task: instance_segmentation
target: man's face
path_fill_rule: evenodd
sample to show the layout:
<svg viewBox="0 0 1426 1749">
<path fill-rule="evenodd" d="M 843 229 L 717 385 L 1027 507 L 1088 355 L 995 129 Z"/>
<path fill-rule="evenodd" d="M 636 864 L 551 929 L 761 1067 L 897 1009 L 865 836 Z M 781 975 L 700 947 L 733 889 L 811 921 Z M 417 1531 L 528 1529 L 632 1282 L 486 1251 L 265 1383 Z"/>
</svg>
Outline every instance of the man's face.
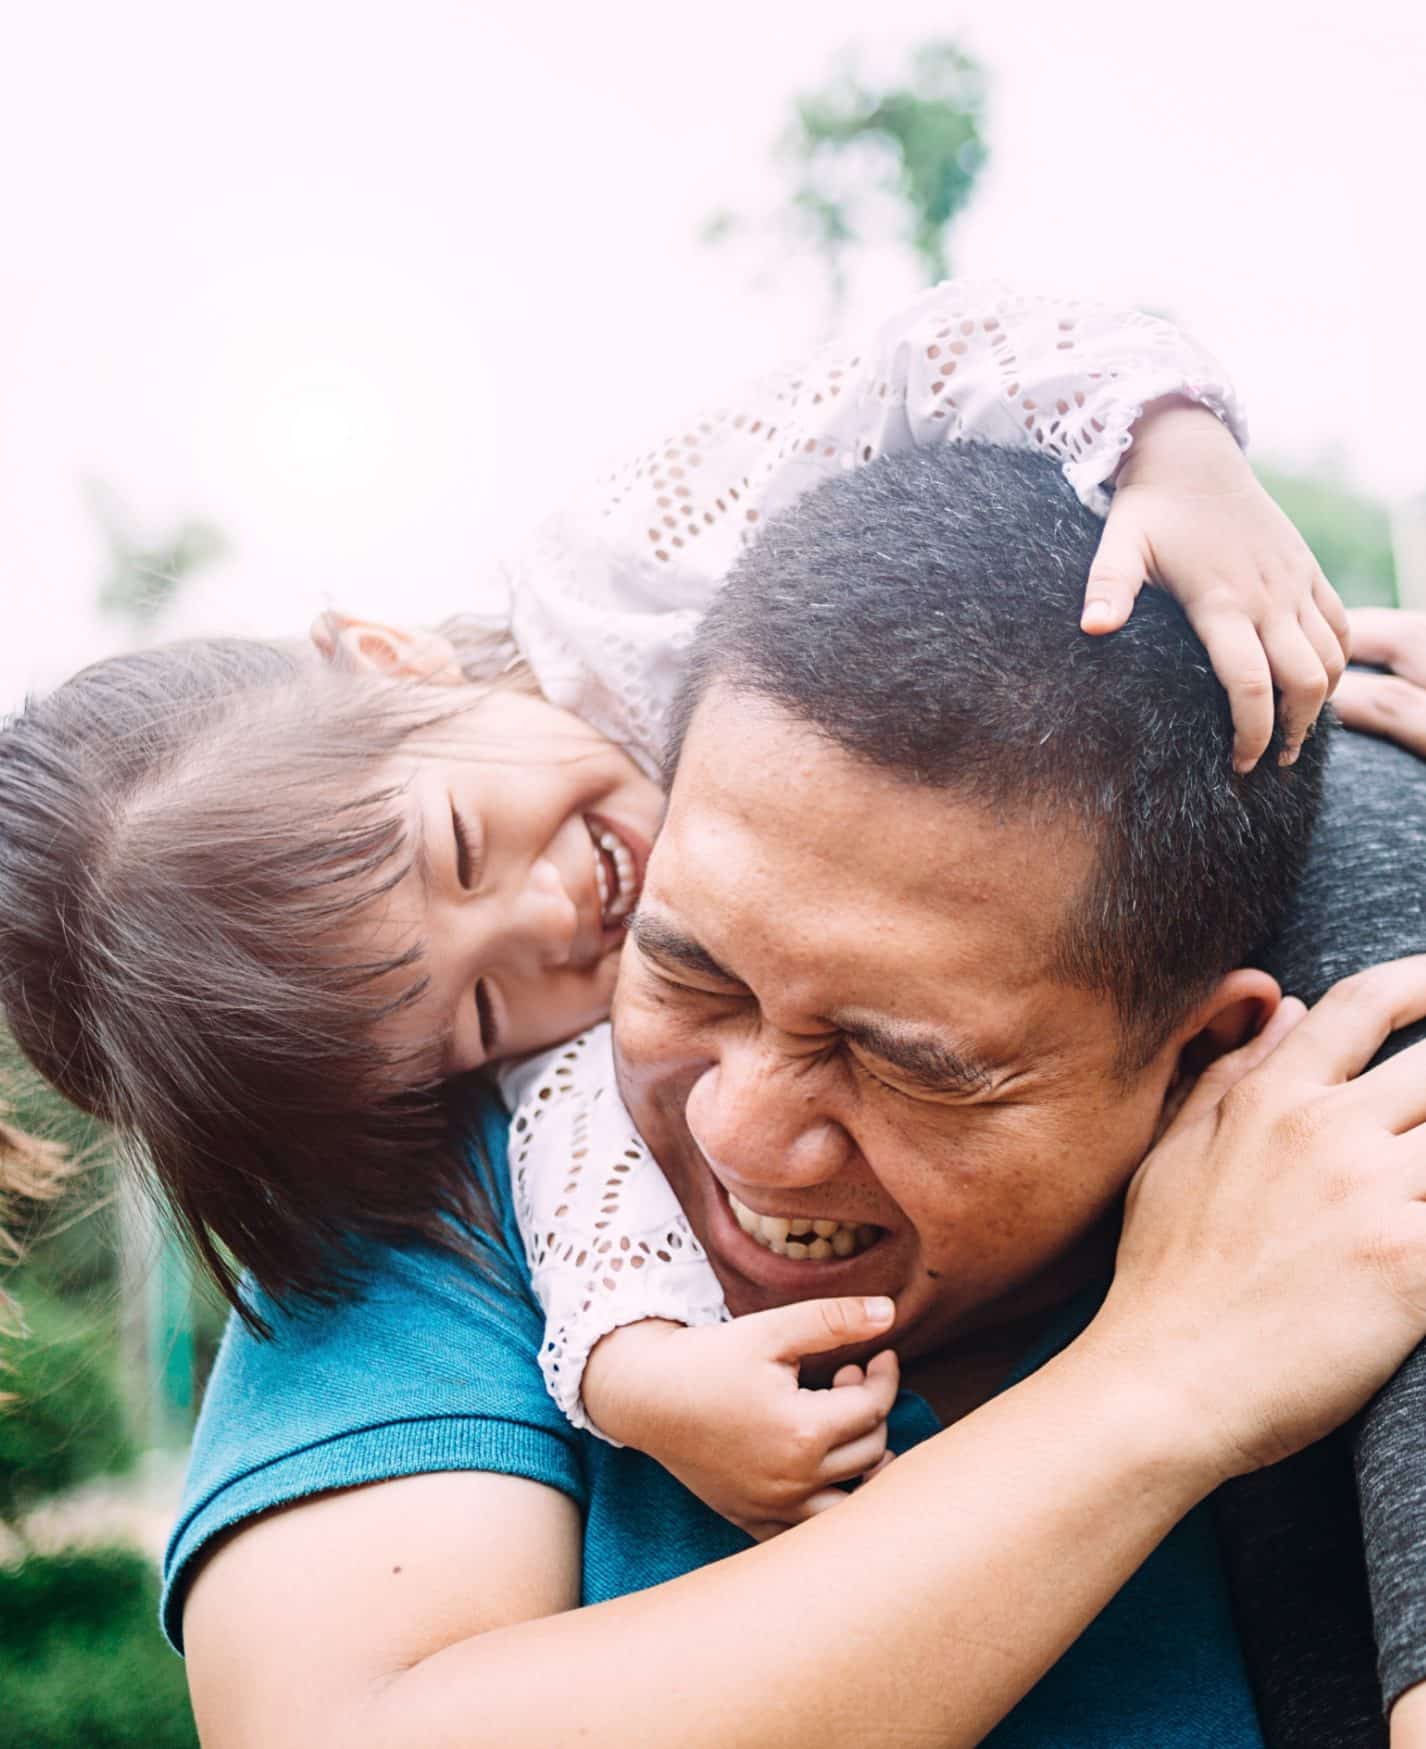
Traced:
<svg viewBox="0 0 1426 1749">
<path fill-rule="evenodd" d="M 1127 1085 L 1115 1073 L 1120 1024 L 1108 997 L 1057 983 L 1049 972 L 1056 931 L 1090 871 L 1091 847 L 1074 825 L 1052 827 L 1019 812 L 1002 817 L 856 761 L 772 705 L 714 687 L 693 719 L 621 973 L 614 1019 L 621 1084 L 634 1119 L 664 1167 L 738 1314 L 821 1294 L 884 1293 L 897 1299 L 896 1346 L 910 1356 L 1052 1304 L 1079 1281 L 1086 1251 L 1150 1143 L 1178 1054 L 1172 1043 Z M 818 1242 L 802 1221 L 837 1223 L 808 1258 L 784 1250 Z"/>
</svg>

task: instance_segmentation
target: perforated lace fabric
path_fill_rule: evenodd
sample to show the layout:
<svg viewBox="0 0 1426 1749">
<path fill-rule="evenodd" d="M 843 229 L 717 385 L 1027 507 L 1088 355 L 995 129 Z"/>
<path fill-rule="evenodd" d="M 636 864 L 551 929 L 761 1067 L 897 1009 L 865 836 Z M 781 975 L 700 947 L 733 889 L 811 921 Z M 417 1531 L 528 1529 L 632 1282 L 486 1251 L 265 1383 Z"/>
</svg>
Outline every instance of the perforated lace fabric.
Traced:
<svg viewBox="0 0 1426 1749">
<path fill-rule="evenodd" d="M 649 1317 L 690 1325 L 720 1322 L 728 1317 L 720 1286 L 678 1200 L 633 1124 L 616 1087 L 610 1028 L 606 1022 L 551 1052 L 500 1073 L 501 1092 L 512 1110 L 509 1162 L 515 1206 L 535 1289 L 547 1317 L 540 1362 L 549 1393 L 574 1426 L 600 1432 L 587 1417 L 581 1394 L 583 1371 L 596 1342 L 611 1330 Z"/>
<path fill-rule="evenodd" d="M 1032 297 L 993 284 L 951 280 L 923 294 L 865 339 L 836 341 L 803 368 L 782 372 L 726 405 L 685 422 L 574 505 L 543 522 L 504 573 L 513 639 L 550 701 L 573 710 L 654 770 L 683 655 L 700 615 L 759 524 L 829 476 L 914 444 L 975 440 L 1032 448 L 1057 458 L 1084 503 L 1102 516 L 1110 500 L 1106 487 L 1132 441 L 1132 427 L 1147 403 L 1170 393 L 1192 398 L 1215 412 L 1243 442 L 1245 426 L 1232 387 L 1213 358 L 1165 320 L 1096 304 Z"/>
<path fill-rule="evenodd" d="M 506 570 L 512 649 L 529 663 L 544 694 L 624 746 L 654 775 L 685 651 L 700 616 L 760 523 L 830 476 L 886 453 L 925 443 L 978 440 L 1031 448 L 1056 457 L 1084 503 L 1103 515 L 1111 481 L 1145 404 L 1171 393 L 1197 400 L 1224 420 L 1241 443 L 1246 432 L 1233 390 L 1212 358 L 1165 320 L 1093 304 L 1032 297 L 992 285 L 950 281 L 922 295 L 863 343 L 836 342 L 804 368 L 780 374 L 723 408 L 687 422 L 572 508 L 548 519 Z M 575 1425 L 592 1428 L 579 1393 L 585 1363 L 600 1336 L 648 1316 L 705 1324 L 727 1316 L 716 1276 L 618 1095 L 606 1025 L 501 1077 L 514 1113 L 511 1152 L 517 1214 L 548 1328 L 540 1360 L 552 1396 Z"/>
</svg>

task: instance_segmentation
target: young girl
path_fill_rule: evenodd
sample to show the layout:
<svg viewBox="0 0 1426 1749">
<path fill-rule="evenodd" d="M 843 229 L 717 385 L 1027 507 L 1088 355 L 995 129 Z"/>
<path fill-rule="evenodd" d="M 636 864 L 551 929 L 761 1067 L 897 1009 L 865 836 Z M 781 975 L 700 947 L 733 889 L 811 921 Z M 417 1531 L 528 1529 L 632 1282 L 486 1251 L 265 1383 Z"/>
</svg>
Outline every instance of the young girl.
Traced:
<svg viewBox="0 0 1426 1749">
<path fill-rule="evenodd" d="M 1026 444 L 1058 459 L 1085 502 L 1108 516 L 1086 597 L 1086 631 L 1122 625 L 1146 575 L 1179 597 L 1229 691 L 1243 771 L 1270 745 L 1274 682 L 1283 694 L 1276 752 L 1289 761 L 1345 663 L 1345 616 L 1304 546 L 1246 469 L 1231 393 L 1209 360 L 1162 321 L 946 284 L 920 298 L 864 347 L 837 348 L 746 401 L 683 427 L 584 505 L 551 520 L 505 576 L 507 608 L 421 636 L 326 614 L 313 633 L 317 650 L 221 639 L 100 663 L 29 709 L 0 736 L 0 984 L 10 1025 L 29 1058 L 63 1093 L 138 1142 L 185 1233 L 245 1317 L 237 1267 L 275 1297 L 331 1297 L 360 1273 L 362 1241 L 420 1236 L 451 1247 L 483 1215 L 473 1175 L 449 1139 L 440 1089 L 454 1076 L 578 1038 L 504 1072 L 515 1115 L 511 1165 L 533 1280 L 548 1310 L 547 1381 L 571 1419 L 646 1448 L 728 1516 L 761 1534 L 835 1502 L 827 1487 L 875 1466 L 896 1384 L 893 1357 L 842 1371 L 830 1393 L 798 1391 L 798 1357 L 886 1330 L 859 1302 L 838 1303 L 834 1344 L 821 1307 L 786 1308 L 721 1329 L 723 1298 L 690 1229 L 618 1101 L 605 1027 L 623 921 L 636 901 L 661 802 L 653 777 L 682 651 L 699 613 L 757 524 L 832 472 L 910 443 L 974 440 Z M 743 1211 L 749 1230 L 809 1267 L 860 1244 L 856 1230 L 796 1232 Z"/>
</svg>

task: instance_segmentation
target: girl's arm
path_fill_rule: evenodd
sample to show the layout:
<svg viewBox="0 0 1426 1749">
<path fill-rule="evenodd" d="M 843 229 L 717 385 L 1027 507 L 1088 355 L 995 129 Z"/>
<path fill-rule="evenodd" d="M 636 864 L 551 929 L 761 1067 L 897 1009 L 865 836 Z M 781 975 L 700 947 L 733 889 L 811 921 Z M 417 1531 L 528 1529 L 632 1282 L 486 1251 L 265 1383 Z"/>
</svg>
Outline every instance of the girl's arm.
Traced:
<svg viewBox="0 0 1426 1749">
<path fill-rule="evenodd" d="M 671 1188 L 638 1133 L 619 1095 L 607 1023 L 540 1057 L 500 1070 L 501 1091 L 513 1113 L 509 1157 L 514 1204 L 534 1288 L 546 1317 L 539 1364 L 551 1396 L 572 1425 L 651 1455 L 715 1510 L 760 1540 L 841 1500 L 835 1486 L 868 1473 L 886 1454 L 886 1418 L 898 1392 L 895 1355 L 883 1352 L 867 1368 L 844 1366 L 830 1391 L 802 1389 L 799 1362 L 828 1348 L 828 1316 L 835 1318 L 835 1345 L 875 1339 L 891 1326 L 891 1302 L 811 1301 L 747 1317 L 730 1326 L 721 1287 Z"/>
<path fill-rule="evenodd" d="M 634 1322 L 657 1319 L 692 1327 L 728 1319 L 721 1287 L 668 1182 L 633 1125 L 617 1089 L 608 1022 L 562 1046 L 499 1073 L 501 1092 L 512 1112 L 509 1164 L 516 1213 L 534 1288 L 547 1317 L 540 1363 L 550 1395 L 571 1423 L 622 1444 L 613 1429 L 590 1420 L 581 1384 L 589 1356 L 602 1337 Z"/>
<path fill-rule="evenodd" d="M 1125 451 L 1155 423 L 1171 427 L 1171 444 L 1159 443 L 1091 582 L 1105 610 L 1085 628 L 1104 633 L 1124 621 L 1143 576 L 1212 595 L 1218 646 L 1235 669 L 1222 675 L 1237 699 L 1256 685 L 1256 670 L 1245 670 L 1243 624 L 1261 651 L 1267 621 L 1280 618 L 1268 656 L 1278 677 L 1310 719 L 1340 667 L 1330 668 L 1318 692 L 1309 673 L 1314 649 L 1295 641 L 1301 603 L 1311 605 L 1320 576 L 1300 540 L 1255 484 L 1238 448 L 1245 432 L 1230 385 L 1212 359 L 1166 321 L 1091 304 L 1031 297 L 952 280 L 925 293 L 868 337 L 832 344 L 807 366 L 781 374 L 722 407 L 681 425 L 581 503 L 545 522 L 509 570 L 513 635 L 548 697 L 583 716 L 654 767 L 687 642 L 703 610 L 762 521 L 836 473 L 913 444 L 971 440 L 1020 445 L 1056 458 L 1083 500 L 1102 515 Z M 1273 706 L 1270 689 L 1246 710 L 1243 753 L 1255 757 L 1266 744 Z M 1173 451 L 1192 451 L 1185 494 L 1173 495 Z M 1324 662 L 1331 662 L 1330 632 L 1311 623 Z M 1155 530 L 1165 529 L 1163 563 L 1156 563 Z"/>
</svg>

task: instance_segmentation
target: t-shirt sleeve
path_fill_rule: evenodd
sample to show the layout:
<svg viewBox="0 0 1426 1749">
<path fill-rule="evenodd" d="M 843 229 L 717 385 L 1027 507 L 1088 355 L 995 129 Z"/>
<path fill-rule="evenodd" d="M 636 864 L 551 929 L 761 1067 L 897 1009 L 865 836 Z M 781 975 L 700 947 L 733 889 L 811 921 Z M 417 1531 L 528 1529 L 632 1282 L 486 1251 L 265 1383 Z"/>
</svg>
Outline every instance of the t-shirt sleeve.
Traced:
<svg viewBox="0 0 1426 1749">
<path fill-rule="evenodd" d="M 1293 914 L 1266 963 L 1287 991 L 1312 1002 L 1338 979 L 1367 966 L 1426 950 L 1426 763 L 1390 743 L 1342 731 L 1335 737 L 1322 816 Z M 1359 1424 L 1356 1446 L 1357 1480 L 1384 1704 L 1389 1708 L 1405 1689 L 1426 1679 L 1426 1352 L 1420 1348 L 1368 1407 Z M 1426 1023 L 1395 1032 L 1380 1054 L 1380 1061 L 1426 1036 Z"/>
<path fill-rule="evenodd" d="M 499 1231 L 480 1243 L 477 1261 L 433 1248 L 390 1249 L 374 1253 L 360 1293 L 330 1307 L 285 1312 L 254 1296 L 273 1333 L 260 1339 L 235 1320 L 224 1338 L 197 1426 L 183 1501 L 164 1561 L 163 1627 L 178 1650 L 186 1588 L 215 1537 L 257 1514 L 322 1492 L 435 1471 L 480 1470 L 523 1476 L 551 1486 L 586 1504 L 580 1436 L 571 1430 L 547 1395 L 538 1362 L 543 1320 L 531 1293 L 505 1187 L 505 1115 L 492 1099 L 479 1113 Z"/>
</svg>

